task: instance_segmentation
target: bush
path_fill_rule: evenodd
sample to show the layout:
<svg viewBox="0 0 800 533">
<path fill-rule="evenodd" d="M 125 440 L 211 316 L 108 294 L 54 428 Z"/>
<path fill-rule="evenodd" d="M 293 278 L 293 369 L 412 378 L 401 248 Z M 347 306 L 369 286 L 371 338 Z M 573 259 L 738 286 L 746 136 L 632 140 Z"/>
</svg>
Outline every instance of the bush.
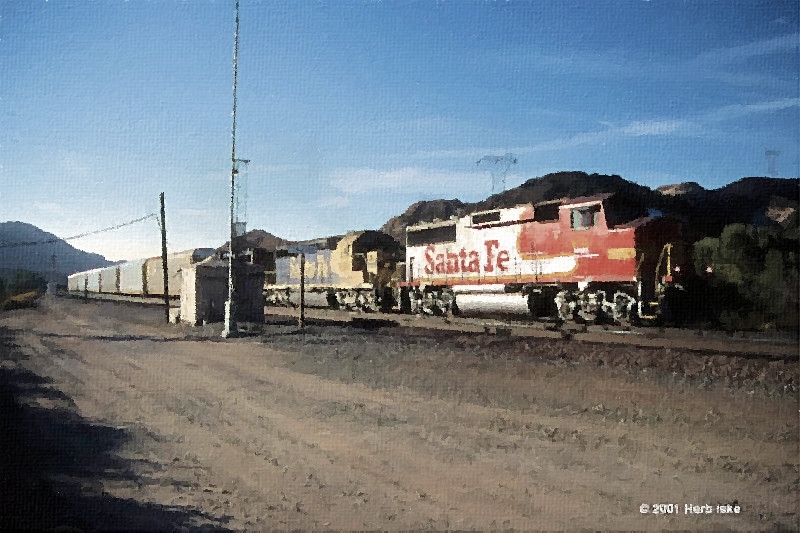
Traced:
<svg viewBox="0 0 800 533">
<path fill-rule="evenodd" d="M 709 302 L 720 323 L 728 329 L 757 329 L 774 328 L 796 331 L 800 325 L 798 274 L 798 237 L 796 231 L 767 227 L 756 228 L 742 224 L 732 224 L 724 228 L 719 238 L 704 238 L 694 244 L 694 262 L 697 275 L 708 278 Z M 713 274 L 709 276 L 705 270 L 708 265 L 712 266 Z"/>
<path fill-rule="evenodd" d="M 24 293 L 13 296 L 4 302 L 2 307 L 4 311 L 10 310 L 28 308 L 34 307 L 37 299 L 41 294 L 42 292 L 34 291 Z"/>
</svg>

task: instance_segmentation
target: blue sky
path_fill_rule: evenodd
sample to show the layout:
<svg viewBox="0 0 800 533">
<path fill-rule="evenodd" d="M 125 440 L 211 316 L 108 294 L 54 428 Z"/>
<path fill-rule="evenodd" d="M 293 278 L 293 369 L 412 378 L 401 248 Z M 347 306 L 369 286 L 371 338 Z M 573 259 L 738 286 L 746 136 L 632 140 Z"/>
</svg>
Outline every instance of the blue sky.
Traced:
<svg viewBox="0 0 800 533">
<path fill-rule="evenodd" d="M 776 177 L 800 176 L 800 4 L 796 1 L 474 1 L 271 1 L 241 0 L 237 143 L 237 157 L 252 160 L 245 171 L 247 224 L 287 238 L 304 239 L 378 227 L 419 199 L 452 198 L 475 202 L 491 194 L 489 167 L 475 165 L 481 156 L 512 153 L 519 159 L 505 178 L 509 188 L 550 172 L 569 170 L 613 174 L 652 187 L 691 180 L 713 189 L 743 177 L 769 174 L 765 149 L 779 151 L 774 162 Z M 216 246 L 227 240 L 230 167 L 234 1 L 116 0 L 0 1 L 0 221 L 21 219 L 63 238 L 124 222 L 158 211 L 158 193 L 165 191 L 169 248 L 174 251 L 200 246 Z M 76 247 L 115 259 L 130 259 L 160 254 L 160 233 L 154 219 L 114 231 L 71 241 Z"/>
</svg>

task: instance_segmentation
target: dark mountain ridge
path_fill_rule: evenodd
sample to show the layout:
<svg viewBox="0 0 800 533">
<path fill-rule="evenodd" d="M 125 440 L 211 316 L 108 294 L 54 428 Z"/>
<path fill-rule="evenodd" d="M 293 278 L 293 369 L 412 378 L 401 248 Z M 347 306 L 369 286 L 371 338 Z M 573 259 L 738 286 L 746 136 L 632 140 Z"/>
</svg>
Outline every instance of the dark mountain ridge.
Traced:
<svg viewBox="0 0 800 533">
<path fill-rule="evenodd" d="M 16 221 L 0 222 L 0 270 L 7 271 L 19 269 L 40 273 L 45 279 L 49 280 L 53 269 L 53 257 L 55 253 L 55 270 L 57 277 L 57 283 L 66 284 L 67 274 L 115 264 L 99 254 L 85 252 L 74 247 L 65 241 L 28 223 Z"/>
</svg>

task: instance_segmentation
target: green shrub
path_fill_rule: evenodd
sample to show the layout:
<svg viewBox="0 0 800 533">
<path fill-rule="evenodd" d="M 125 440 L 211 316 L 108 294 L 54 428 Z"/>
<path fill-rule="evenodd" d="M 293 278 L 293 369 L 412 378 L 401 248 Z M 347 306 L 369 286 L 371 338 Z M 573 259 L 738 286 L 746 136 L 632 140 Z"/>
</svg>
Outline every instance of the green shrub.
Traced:
<svg viewBox="0 0 800 533">
<path fill-rule="evenodd" d="M 3 310 L 10 310 L 28 308 L 34 307 L 37 299 L 42 293 L 39 291 L 30 291 L 28 292 L 16 295 L 9 298 L 3 303 Z"/>
<path fill-rule="evenodd" d="M 786 330 L 796 330 L 800 327 L 798 257 L 798 234 L 794 229 L 786 230 L 773 227 L 754 227 L 742 224 L 732 224 L 724 228 L 719 238 L 704 238 L 694 244 L 694 263 L 697 274 L 706 277 L 705 266 L 712 265 L 713 273 L 709 280 L 710 301 L 721 325 L 729 329 L 755 329 L 776 328 Z"/>
</svg>

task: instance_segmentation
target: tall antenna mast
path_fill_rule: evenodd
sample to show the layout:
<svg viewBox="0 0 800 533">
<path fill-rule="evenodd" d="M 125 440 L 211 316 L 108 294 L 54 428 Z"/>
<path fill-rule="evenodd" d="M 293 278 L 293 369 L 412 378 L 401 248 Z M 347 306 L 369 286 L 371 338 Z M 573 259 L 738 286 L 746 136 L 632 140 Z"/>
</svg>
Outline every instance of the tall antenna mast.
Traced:
<svg viewBox="0 0 800 533">
<path fill-rule="evenodd" d="M 233 93 L 232 126 L 231 170 L 230 181 L 231 190 L 230 199 L 230 223 L 229 230 L 230 236 L 228 260 L 228 298 L 225 304 L 225 322 L 222 337 L 227 338 L 231 336 L 236 328 L 234 317 L 234 296 L 235 292 L 233 271 L 234 251 L 234 240 L 236 236 L 236 230 L 234 217 L 235 197 L 235 179 L 237 172 L 236 143 L 237 93 L 239 34 L 239 0 L 235 0 L 235 25 L 233 67 Z"/>
</svg>

